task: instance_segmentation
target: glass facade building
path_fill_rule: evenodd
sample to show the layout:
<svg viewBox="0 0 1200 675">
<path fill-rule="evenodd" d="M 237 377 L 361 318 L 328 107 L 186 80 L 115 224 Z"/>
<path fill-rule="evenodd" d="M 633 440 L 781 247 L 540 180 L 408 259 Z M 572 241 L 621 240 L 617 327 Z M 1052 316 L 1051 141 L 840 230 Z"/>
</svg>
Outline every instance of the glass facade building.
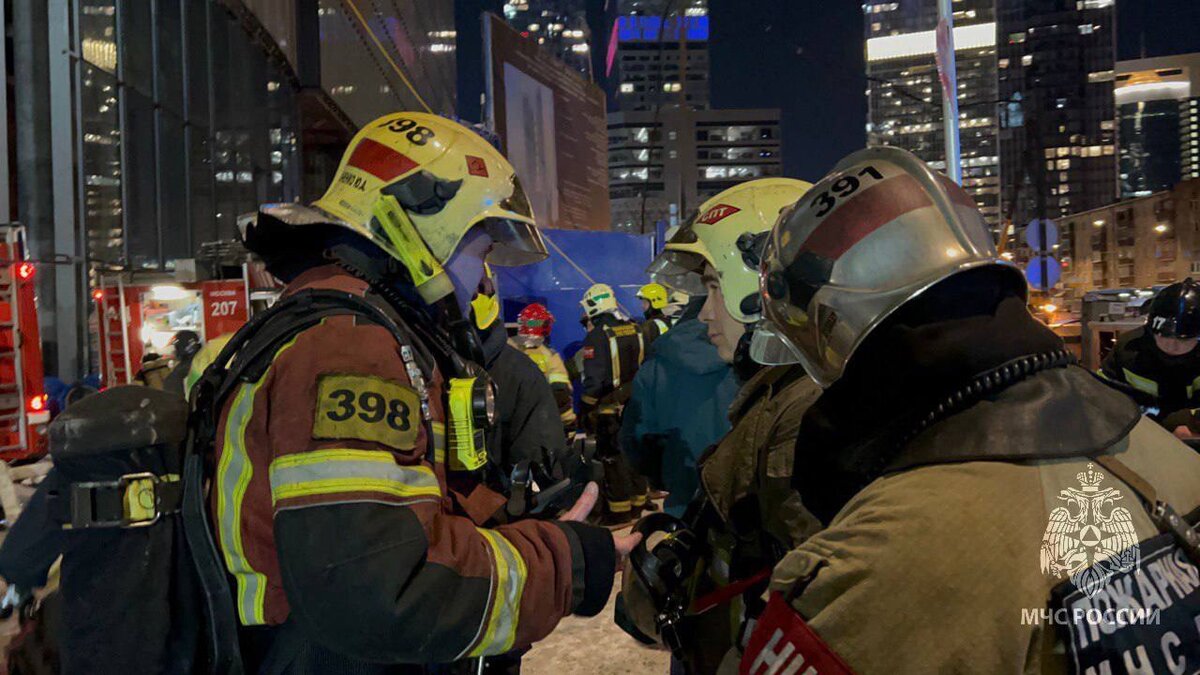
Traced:
<svg viewBox="0 0 1200 675">
<path fill-rule="evenodd" d="M 709 23 L 707 0 L 688 0 L 680 2 L 667 2 L 663 0 L 619 0 L 617 21 L 614 30 L 616 44 L 611 81 L 614 108 L 626 112 L 651 110 L 664 105 L 684 105 L 703 110 L 710 106 Z M 663 11 L 670 11 L 664 22 Z"/>
<path fill-rule="evenodd" d="M 1118 62 L 1114 93 L 1119 121 L 1120 188 L 1122 197 L 1140 197 L 1169 189 L 1182 180 L 1200 177 L 1200 53 Z"/>
<path fill-rule="evenodd" d="M 1023 225 L 1040 216 L 1057 219 L 1065 215 L 1109 205 L 1117 196 L 1116 117 L 1113 94 L 1116 17 L 1114 0 L 997 0 L 997 13 L 1000 30 L 1000 96 L 1005 102 L 1001 138 L 1005 213 L 1012 216 L 1014 244 Z"/>
<path fill-rule="evenodd" d="M 935 60 L 936 38 L 934 33 L 938 20 L 936 0 L 872 2 L 863 5 L 868 85 L 868 111 L 867 136 L 869 145 L 890 145 L 908 149 L 940 172 L 946 168 L 941 85 Z M 971 194 L 990 224 L 1000 221 L 1000 162 L 996 110 L 997 88 L 997 57 L 994 0 L 964 0 L 954 3 L 955 38 L 963 187 Z"/>
<path fill-rule="evenodd" d="M 502 7 L 503 17 L 518 31 L 528 39 L 536 41 L 540 46 L 580 73 L 586 79 L 595 80 L 592 55 L 592 35 L 589 25 L 589 14 L 586 0 L 508 0 Z"/>
<path fill-rule="evenodd" d="M 268 202 L 316 199 L 328 185 L 346 143 L 360 125 L 389 112 L 408 109 L 453 114 L 455 103 L 455 33 L 453 0 L 424 0 L 420 3 L 330 0 L 49 0 L 46 44 L 50 58 L 48 115 L 53 121 L 53 223 L 29 233 L 39 259 L 73 259 L 46 280 L 40 298 L 51 329 L 43 330 L 53 371 L 84 373 L 88 367 L 88 291 L 101 273 L 171 275 L 180 260 L 198 257 L 203 244 L 236 239 L 238 217 Z"/>
</svg>

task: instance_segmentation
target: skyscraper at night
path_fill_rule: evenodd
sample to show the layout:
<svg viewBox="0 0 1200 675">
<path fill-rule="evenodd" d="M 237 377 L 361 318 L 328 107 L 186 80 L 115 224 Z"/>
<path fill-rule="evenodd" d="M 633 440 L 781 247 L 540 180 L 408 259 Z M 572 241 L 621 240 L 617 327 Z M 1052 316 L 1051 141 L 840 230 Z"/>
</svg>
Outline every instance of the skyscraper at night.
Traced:
<svg viewBox="0 0 1200 675">
<path fill-rule="evenodd" d="M 618 15 L 614 33 L 616 54 L 611 56 L 614 105 L 609 107 L 628 112 L 652 110 L 657 106 L 675 104 L 706 110 L 710 105 L 709 29 L 707 0 L 684 0 L 676 3 L 663 0 L 619 0 Z M 668 10 L 670 14 L 664 22 L 663 12 Z"/>
<path fill-rule="evenodd" d="M 539 45 L 582 74 L 586 79 L 593 80 L 592 44 L 586 0 L 508 0 L 502 7 L 503 15 L 510 24 L 529 39 L 536 41 Z"/>
<path fill-rule="evenodd" d="M 1113 93 L 1116 16 L 1114 0 L 996 0 L 999 29 L 999 92 L 1005 103 L 1001 110 L 1002 208 L 1015 227 L 1014 233 L 1038 215 L 1053 218 L 1107 205 L 1117 197 L 1116 125 Z"/>
<path fill-rule="evenodd" d="M 1120 128 L 1119 143 L 1121 197 L 1143 196 L 1169 189 L 1182 180 L 1200 177 L 1200 53 L 1118 62 L 1115 89 L 1115 97 Z"/>
<path fill-rule="evenodd" d="M 946 170 L 941 86 L 935 61 L 937 14 L 937 0 L 871 1 L 863 5 L 865 25 L 868 109 L 867 139 L 869 145 L 893 145 L 912 151 L 937 170 Z M 954 2 L 955 38 L 964 188 L 973 196 L 990 224 L 1000 222 L 1000 163 L 995 102 L 997 98 L 997 28 L 993 0 L 965 0 Z"/>
</svg>

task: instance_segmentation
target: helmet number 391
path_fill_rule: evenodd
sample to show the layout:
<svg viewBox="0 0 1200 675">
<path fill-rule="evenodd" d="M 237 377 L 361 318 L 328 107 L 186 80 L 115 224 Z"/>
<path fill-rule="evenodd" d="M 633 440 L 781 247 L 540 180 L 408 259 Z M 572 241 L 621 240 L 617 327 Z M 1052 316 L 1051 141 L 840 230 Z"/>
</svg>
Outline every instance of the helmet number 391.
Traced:
<svg viewBox="0 0 1200 675">
<path fill-rule="evenodd" d="M 406 118 L 396 118 L 388 121 L 380 125 L 395 133 L 402 134 L 407 133 L 407 139 L 412 143 L 419 146 L 424 145 L 435 136 L 434 132 L 430 129 L 426 127 L 418 125 L 414 120 Z"/>
<path fill-rule="evenodd" d="M 866 166 L 859 172 L 857 177 L 853 176 L 843 176 L 833 183 L 829 190 L 822 192 L 812 203 L 820 208 L 815 215 L 821 217 L 827 215 L 835 206 L 839 198 L 844 199 L 855 193 L 862 186 L 859 177 L 867 177 L 877 180 L 883 180 L 883 175 L 873 166 Z"/>
</svg>

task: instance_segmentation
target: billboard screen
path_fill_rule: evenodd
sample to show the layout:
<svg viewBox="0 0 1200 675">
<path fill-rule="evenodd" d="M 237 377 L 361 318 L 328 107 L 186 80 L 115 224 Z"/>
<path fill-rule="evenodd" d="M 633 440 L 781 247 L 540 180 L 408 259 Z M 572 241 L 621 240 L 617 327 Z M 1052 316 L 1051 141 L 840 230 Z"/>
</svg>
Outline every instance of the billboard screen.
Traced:
<svg viewBox="0 0 1200 675">
<path fill-rule="evenodd" d="M 607 133 L 604 91 L 518 33 L 496 15 L 488 14 L 484 16 L 487 51 L 487 97 L 491 123 L 502 140 L 502 149 L 515 167 L 541 227 L 560 229 L 609 229 L 610 221 L 607 158 Z"/>
</svg>

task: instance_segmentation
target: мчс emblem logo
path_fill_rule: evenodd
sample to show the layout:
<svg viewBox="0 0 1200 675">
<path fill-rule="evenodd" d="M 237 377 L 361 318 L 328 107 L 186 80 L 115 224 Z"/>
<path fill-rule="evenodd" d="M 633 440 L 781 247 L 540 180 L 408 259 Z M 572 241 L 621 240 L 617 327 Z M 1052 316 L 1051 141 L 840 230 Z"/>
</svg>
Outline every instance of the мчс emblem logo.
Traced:
<svg viewBox="0 0 1200 675">
<path fill-rule="evenodd" d="M 1130 572 L 1137 567 L 1140 559 L 1137 536 L 1129 509 L 1114 504 L 1124 498 L 1118 489 L 1099 486 L 1106 478 L 1089 463 L 1086 470 L 1075 475 L 1082 487 L 1061 490 L 1057 499 L 1067 503 L 1052 510 L 1039 554 L 1042 573 L 1059 578 L 1069 577 L 1076 587 L 1091 597 L 1115 574 Z"/>
</svg>

